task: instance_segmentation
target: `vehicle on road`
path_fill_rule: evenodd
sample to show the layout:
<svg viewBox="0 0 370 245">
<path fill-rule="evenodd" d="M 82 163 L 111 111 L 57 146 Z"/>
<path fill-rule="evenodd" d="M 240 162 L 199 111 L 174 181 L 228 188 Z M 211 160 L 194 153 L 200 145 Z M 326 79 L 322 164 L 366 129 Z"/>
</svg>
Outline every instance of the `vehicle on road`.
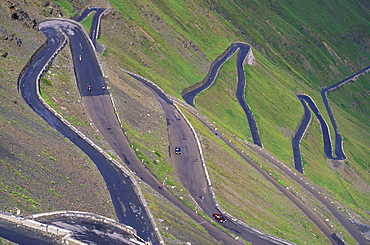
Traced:
<svg viewBox="0 0 370 245">
<path fill-rule="evenodd" d="M 215 219 L 220 223 L 225 223 L 227 221 L 225 217 L 221 214 L 219 213 L 213 213 L 212 215 L 214 219 Z"/>
<path fill-rule="evenodd" d="M 177 154 L 181 154 L 181 148 L 179 147 L 175 147 L 175 153 Z"/>
<path fill-rule="evenodd" d="M 106 87 L 104 86 L 106 85 L 102 85 L 102 88 L 104 91 Z"/>
<path fill-rule="evenodd" d="M 87 89 L 89 92 L 90 94 L 91 90 L 91 85 L 88 85 Z"/>
<path fill-rule="evenodd" d="M 79 58 L 80 63 L 82 60 L 82 55 L 80 53 Z"/>
</svg>

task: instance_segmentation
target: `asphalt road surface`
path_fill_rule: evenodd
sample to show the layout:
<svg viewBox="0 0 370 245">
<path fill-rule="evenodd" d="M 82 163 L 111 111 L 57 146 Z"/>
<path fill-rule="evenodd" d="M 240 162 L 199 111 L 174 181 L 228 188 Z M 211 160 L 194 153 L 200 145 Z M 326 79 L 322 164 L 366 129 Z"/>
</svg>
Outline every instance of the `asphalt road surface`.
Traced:
<svg viewBox="0 0 370 245">
<path fill-rule="evenodd" d="M 237 79 L 237 86 L 236 97 L 239 103 L 243 109 L 247 117 L 248 122 L 250 130 L 254 144 L 259 145 L 257 146 L 263 147 L 259 134 L 256 121 L 252 112 L 245 99 L 245 91 L 246 81 L 244 67 L 244 61 L 247 55 L 250 50 L 250 45 L 242 43 L 237 43 L 237 44 L 239 48 L 239 54 L 238 52 L 236 63 L 238 76 Z"/>
<path fill-rule="evenodd" d="M 303 173 L 303 168 L 301 156 L 300 146 L 300 142 L 306 131 L 310 122 L 312 117 L 308 107 L 305 102 L 304 100 L 300 100 L 303 106 L 304 110 L 304 114 L 292 139 L 292 144 L 294 161 L 295 169 L 301 173 Z"/>
</svg>

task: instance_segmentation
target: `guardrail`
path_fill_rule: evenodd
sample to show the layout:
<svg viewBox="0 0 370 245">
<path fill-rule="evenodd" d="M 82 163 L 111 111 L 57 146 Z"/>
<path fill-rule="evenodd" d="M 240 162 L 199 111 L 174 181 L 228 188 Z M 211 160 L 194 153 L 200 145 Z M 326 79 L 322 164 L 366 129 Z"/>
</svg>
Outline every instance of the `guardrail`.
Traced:
<svg viewBox="0 0 370 245">
<path fill-rule="evenodd" d="M 0 219 L 6 220 L 15 224 L 16 224 L 17 227 L 22 226 L 34 229 L 43 232 L 50 233 L 56 236 L 62 236 L 61 240 L 62 244 L 79 245 L 88 245 L 71 237 L 73 234 L 73 232 L 69 230 L 61 228 L 51 225 L 47 225 L 36 221 L 31 219 L 26 219 L 12 215 L 8 215 L 1 213 L 0 214 Z"/>
<path fill-rule="evenodd" d="M 112 219 L 107 217 L 92 213 L 88 212 L 76 211 L 56 211 L 54 212 L 50 212 L 46 213 L 36 214 L 29 216 L 30 218 L 35 219 L 54 216 L 66 216 L 81 217 L 101 222 L 115 227 L 121 230 L 123 230 L 132 235 L 138 240 L 141 241 L 137 244 L 148 245 L 150 244 L 137 235 L 137 232 L 133 227 L 119 223 Z"/>
</svg>

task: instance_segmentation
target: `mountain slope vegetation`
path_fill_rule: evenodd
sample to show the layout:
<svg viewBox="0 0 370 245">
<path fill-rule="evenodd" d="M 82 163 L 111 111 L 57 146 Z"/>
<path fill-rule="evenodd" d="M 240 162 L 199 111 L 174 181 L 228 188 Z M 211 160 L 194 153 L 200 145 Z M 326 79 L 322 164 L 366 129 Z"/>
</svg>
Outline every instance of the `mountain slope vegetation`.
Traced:
<svg viewBox="0 0 370 245">
<path fill-rule="evenodd" d="M 221 0 L 164 1 L 146 0 L 129 1 L 115 0 L 104 1 L 31 0 L 8 0 L 1 4 L 1 84 L 0 111 L 1 159 L 0 184 L 2 192 L 0 205 L 2 210 L 12 210 L 16 207 L 27 213 L 43 212 L 48 210 L 77 209 L 114 217 L 114 212 L 103 182 L 92 162 L 35 114 L 22 100 L 17 91 L 17 76 L 32 54 L 45 40 L 34 24 L 49 16 L 72 17 L 88 6 L 101 6 L 110 8 L 110 12 L 102 19 L 99 42 L 107 48 L 99 57 L 124 127 L 129 139 L 148 168 L 190 206 L 196 206 L 179 182 L 169 162 L 167 134 L 163 115 L 153 95 L 139 83 L 124 73 L 121 69 L 134 72 L 154 82 L 170 95 L 181 99 L 182 90 L 202 80 L 214 59 L 234 42 L 250 43 L 257 65 L 245 66 L 246 80 L 245 98 L 255 116 L 265 151 L 276 157 L 293 169 L 292 136 L 303 115 L 303 109 L 295 93 L 303 93 L 312 97 L 333 132 L 320 93 L 321 88 L 338 82 L 369 65 L 370 55 L 370 4 L 364 0 L 261 1 Z M 317 119 L 313 119 L 301 143 L 301 148 L 304 165 L 304 176 L 351 216 L 365 223 L 369 221 L 370 199 L 369 151 L 370 125 L 370 106 L 369 75 L 365 74 L 358 79 L 329 94 L 329 101 L 340 131 L 344 138 L 343 144 L 347 159 L 343 161 L 331 161 L 325 158 L 320 126 Z M 256 228 L 299 244 L 324 244 L 328 242 L 316 227 L 274 187 L 189 114 L 185 114 L 198 133 L 216 195 L 222 207 L 237 218 Z M 236 69 L 234 55 L 222 68 L 214 85 L 194 99 L 198 113 L 206 118 L 215 128 L 269 172 L 284 185 L 293 189 L 313 209 L 351 244 L 356 244 L 330 213 L 296 184 L 248 147 L 252 141 L 246 118 L 235 97 Z M 59 112 L 109 152 L 109 147 L 91 124 L 83 110 L 75 84 L 68 45 L 57 58 L 41 82 L 43 97 Z M 204 237 L 203 230 L 148 188 L 143 186 L 167 244 L 180 244 L 187 241 L 197 244 L 197 237 Z M 99 192 L 94 196 L 101 205 L 90 205 L 91 197 L 83 189 L 93 187 Z M 215 244 L 211 237 L 206 237 L 202 244 Z M 160 209 L 164 202 L 167 208 Z"/>
</svg>

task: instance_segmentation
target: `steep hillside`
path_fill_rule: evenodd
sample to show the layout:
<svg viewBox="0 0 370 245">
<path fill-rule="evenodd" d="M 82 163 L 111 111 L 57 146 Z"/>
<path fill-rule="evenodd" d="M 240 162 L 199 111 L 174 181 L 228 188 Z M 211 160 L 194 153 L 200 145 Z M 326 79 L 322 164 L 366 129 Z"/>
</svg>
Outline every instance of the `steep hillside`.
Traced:
<svg viewBox="0 0 370 245">
<path fill-rule="evenodd" d="M 2 211 L 21 209 L 21 214 L 26 214 L 53 210 L 78 209 L 84 209 L 93 212 L 99 212 L 109 217 L 115 217 L 114 210 L 112 206 L 103 180 L 94 164 L 78 149 L 72 143 L 68 141 L 31 110 L 18 93 L 17 84 L 18 76 L 32 55 L 45 41 L 45 37 L 37 30 L 37 23 L 47 16 L 58 16 L 61 12 L 57 5 L 45 4 L 46 2 L 34 1 L 26 4 L 22 1 L 2 1 L 0 5 L 1 19 L 0 27 L 2 56 L 0 60 L 1 67 L 0 132 L 0 156 L 0 183 L 1 189 L 0 202 Z M 73 70 L 64 71 L 64 76 L 73 81 Z M 91 203 L 92 193 L 85 190 L 96 190 L 96 203 Z M 56 66 L 65 67 L 65 62 L 63 58 L 55 62 Z M 55 83 L 50 86 L 60 86 Z"/>
<path fill-rule="evenodd" d="M 167 1 L 161 2 L 145 0 L 132 1 L 112 0 L 108 2 L 97 1 L 37 0 L 5 0 L 0 5 L 0 70 L 1 83 L 0 112 L 0 184 L 1 188 L 0 203 L 1 210 L 21 209 L 22 213 L 33 213 L 51 210 L 71 209 L 94 212 L 114 218 L 114 211 L 102 178 L 91 161 L 40 118 L 24 103 L 17 90 L 17 77 L 33 53 L 41 46 L 45 38 L 37 29 L 37 23 L 48 16 L 70 17 L 89 6 L 111 7 L 111 12 L 102 19 L 100 40 L 107 48 L 99 57 L 124 127 L 130 140 L 153 173 L 191 206 L 195 205 L 183 189 L 169 162 L 166 126 L 162 111 L 152 94 L 139 83 L 122 72 L 121 68 L 140 74 L 159 85 L 166 93 L 181 99 L 181 91 L 203 79 L 212 61 L 234 41 L 250 43 L 257 62 L 256 66 L 246 66 L 246 99 L 256 118 L 263 145 L 266 150 L 293 168 L 291 138 L 303 114 L 303 108 L 296 96 L 297 91 L 311 95 L 325 118 L 329 122 L 320 94 L 320 88 L 334 84 L 370 64 L 369 4 L 365 0 L 351 1 L 278 1 L 198 1 Z M 348 158 L 344 161 L 328 161 L 324 155 L 320 126 L 314 118 L 301 144 L 304 163 L 305 176 L 350 214 L 365 223 L 369 220 L 370 200 L 369 154 L 370 106 L 369 75 L 364 75 L 359 79 L 328 95 L 340 131 L 344 138 L 344 150 Z M 307 217 L 274 187 L 189 114 L 186 114 L 199 134 L 205 158 L 217 196 L 222 207 L 239 219 L 266 232 L 300 244 L 325 244 L 326 239 Z M 205 116 L 217 129 L 285 185 L 294 188 L 305 202 L 332 225 L 335 232 L 341 232 L 348 243 L 355 244 L 352 239 L 324 207 L 247 146 L 252 142 L 245 115 L 235 99 L 236 68 L 234 56 L 224 65 L 214 86 L 194 99 L 200 115 Z M 42 92 L 44 99 L 92 139 L 109 151 L 109 148 L 86 116 L 76 89 L 68 45 L 58 57 L 42 80 Z M 203 230 L 152 191 L 143 186 L 151 207 L 168 244 L 181 244 L 181 240 L 194 243 L 203 236 L 202 244 L 215 244 L 211 237 L 204 236 Z"/>
<path fill-rule="evenodd" d="M 137 73 L 155 82 L 167 92 L 178 97 L 183 89 L 203 79 L 211 62 L 227 48 L 232 41 L 243 41 L 252 44 L 257 63 L 255 67 L 246 67 L 247 77 L 246 98 L 256 118 L 265 149 L 293 167 L 291 138 L 303 114 L 303 109 L 295 95 L 299 91 L 310 95 L 316 103 L 325 119 L 329 122 L 319 91 L 323 87 L 336 83 L 369 64 L 369 34 L 365 31 L 369 25 L 368 7 L 365 2 L 342 2 L 341 4 L 325 2 L 306 2 L 302 5 L 288 1 L 277 4 L 263 1 L 238 2 L 218 1 L 213 3 L 197 1 L 158 4 L 148 1 L 123 2 L 111 0 L 112 5 L 123 15 L 113 13 L 106 18 L 107 28 L 103 28 L 101 41 L 108 46 L 106 58 L 110 60 L 116 59 L 120 67 Z M 368 78 L 366 74 L 357 81 L 346 85 L 341 90 L 328 94 L 340 131 L 345 138 L 344 148 L 348 157 L 347 161 L 337 162 L 327 161 L 324 155 L 320 128 L 315 118 L 312 122 L 301 145 L 306 176 L 319 185 L 338 201 L 352 208 L 359 218 L 367 221 L 368 215 L 365 211 L 369 209 L 369 165 L 365 163 L 369 157 L 367 149 L 369 136 L 364 129 L 369 127 L 368 108 L 369 103 Z M 197 97 L 195 102 L 201 113 L 207 116 L 220 131 L 227 132 L 237 139 L 251 141 L 246 119 L 235 99 L 234 94 L 236 72 L 234 57 L 220 70 L 220 77 L 214 86 Z M 203 144 L 207 162 L 210 166 L 214 165 L 217 170 L 213 173 L 217 185 L 230 187 L 230 189 L 218 193 L 221 200 L 232 200 L 227 194 L 233 186 L 248 186 L 253 183 L 251 179 L 240 182 L 241 176 L 230 174 L 230 166 L 220 167 L 225 161 L 225 157 L 214 157 L 218 153 L 212 146 L 208 148 L 204 137 Z M 234 184 L 229 180 L 237 177 Z M 225 176 L 221 180 L 215 176 Z M 246 222 L 250 222 L 251 218 L 245 218 Z M 266 223 L 258 227 L 267 227 Z"/>
</svg>

